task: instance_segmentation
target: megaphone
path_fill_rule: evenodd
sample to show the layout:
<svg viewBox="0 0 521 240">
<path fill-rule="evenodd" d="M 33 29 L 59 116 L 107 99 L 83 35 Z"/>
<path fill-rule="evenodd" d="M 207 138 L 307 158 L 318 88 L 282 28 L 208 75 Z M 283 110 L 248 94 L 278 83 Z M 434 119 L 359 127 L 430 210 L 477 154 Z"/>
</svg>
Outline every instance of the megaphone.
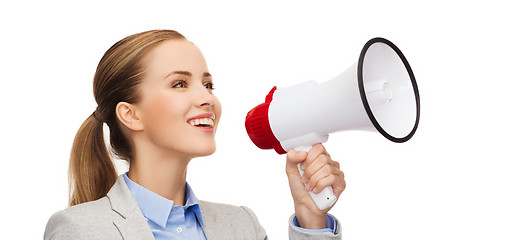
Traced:
<svg viewBox="0 0 521 240">
<path fill-rule="evenodd" d="M 279 155 L 293 149 L 307 152 L 313 144 L 326 142 L 330 133 L 349 130 L 365 130 L 376 131 L 391 141 L 401 143 L 409 140 L 414 134 L 418 126 L 420 113 L 420 103 L 418 87 L 410 65 L 398 47 L 388 40 L 383 38 L 373 38 L 365 44 L 357 62 L 340 74 L 333 78 L 320 84 L 314 81 L 310 81 L 284 88 L 273 87 L 266 97 L 265 102 L 250 110 L 246 117 L 245 123 L 247 132 L 250 138 L 256 146 L 262 149 L 274 149 Z M 309 192 L 317 207 L 322 210 L 329 208 L 337 200 L 330 185 L 318 194 Z"/>
</svg>

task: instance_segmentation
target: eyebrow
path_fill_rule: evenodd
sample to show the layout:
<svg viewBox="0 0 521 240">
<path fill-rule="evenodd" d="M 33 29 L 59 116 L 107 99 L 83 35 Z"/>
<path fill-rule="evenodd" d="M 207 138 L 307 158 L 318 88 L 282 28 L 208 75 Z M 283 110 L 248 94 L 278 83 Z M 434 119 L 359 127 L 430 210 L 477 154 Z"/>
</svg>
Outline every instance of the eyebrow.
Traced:
<svg viewBox="0 0 521 240">
<path fill-rule="evenodd" d="M 174 71 L 170 73 L 165 76 L 165 79 L 172 75 L 177 74 L 183 75 L 191 77 L 192 76 L 191 72 L 187 71 Z M 209 72 L 205 72 L 201 75 L 204 77 L 210 77 L 212 76 Z"/>
</svg>

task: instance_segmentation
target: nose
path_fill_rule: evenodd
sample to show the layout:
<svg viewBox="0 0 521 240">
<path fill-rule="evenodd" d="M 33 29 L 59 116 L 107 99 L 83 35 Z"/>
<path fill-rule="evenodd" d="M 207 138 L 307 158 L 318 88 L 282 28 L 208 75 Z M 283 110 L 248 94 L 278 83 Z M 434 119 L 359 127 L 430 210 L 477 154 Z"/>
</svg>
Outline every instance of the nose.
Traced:
<svg viewBox="0 0 521 240">
<path fill-rule="evenodd" d="M 205 108 L 209 110 L 212 110 L 214 107 L 217 101 L 217 100 L 216 96 L 211 93 L 208 89 L 203 87 L 203 89 L 202 89 L 199 97 L 196 103 L 197 106 Z"/>
<path fill-rule="evenodd" d="M 215 104 L 214 104 L 207 102 L 200 105 L 200 106 L 209 109 L 207 110 L 212 110 Z"/>
</svg>

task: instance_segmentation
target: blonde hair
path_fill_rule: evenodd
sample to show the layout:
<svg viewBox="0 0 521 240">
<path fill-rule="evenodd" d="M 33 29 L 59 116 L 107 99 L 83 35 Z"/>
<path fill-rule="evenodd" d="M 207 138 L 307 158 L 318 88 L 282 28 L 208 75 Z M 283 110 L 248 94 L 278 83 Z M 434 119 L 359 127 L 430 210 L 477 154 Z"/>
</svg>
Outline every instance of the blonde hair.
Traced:
<svg viewBox="0 0 521 240">
<path fill-rule="evenodd" d="M 120 40 L 107 50 L 98 65 L 94 78 L 93 85 L 94 97 L 98 105 L 95 112 L 86 119 L 79 129 L 74 140 L 69 163 L 69 206 L 99 199 L 105 196 L 117 179 L 117 173 L 104 141 L 103 132 L 103 122 L 108 125 L 110 132 L 110 141 L 112 152 L 120 158 L 130 162 L 133 157 L 133 148 L 131 142 L 124 135 L 115 113 L 115 107 L 120 102 L 137 103 L 140 98 L 137 88 L 141 81 L 141 74 L 145 67 L 143 61 L 148 52 L 160 43 L 166 40 L 185 40 L 184 36 L 174 30 L 153 30 L 132 35 Z"/>
</svg>

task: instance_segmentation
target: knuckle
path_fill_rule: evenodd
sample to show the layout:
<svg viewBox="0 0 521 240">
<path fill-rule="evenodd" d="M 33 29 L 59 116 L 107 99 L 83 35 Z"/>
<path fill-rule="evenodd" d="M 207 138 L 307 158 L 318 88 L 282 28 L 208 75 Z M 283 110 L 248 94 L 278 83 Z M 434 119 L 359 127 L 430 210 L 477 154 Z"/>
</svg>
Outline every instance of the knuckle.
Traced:
<svg viewBox="0 0 521 240">
<path fill-rule="evenodd" d="M 333 184 L 330 181 L 330 179 L 329 177 L 327 178 L 320 179 L 322 180 L 318 182 L 317 181 L 316 188 L 321 189 L 322 189 Z"/>
<path fill-rule="evenodd" d="M 306 186 L 309 190 L 313 190 L 311 189 L 315 188 L 315 182 L 313 181 L 309 181 L 306 185 Z"/>
<path fill-rule="evenodd" d="M 340 169 L 340 163 L 337 161 L 333 161 L 333 165 Z"/>
<path fill-rule="evenodd" d="M 308 177 L 308 184 L 314 184 L 312 185 L 316 184 L 316 180 L 317 182 L 316 177 L 315 175 L 312 175 Z"/>
<path fill-rule="evenodd" d="M 308 172 L 304 171 L 302 175 L 302 177 L 308 180 L 308 183 L 311 179 L 309 178 L 311 178 L 310 174 Z"/>
<path fill-rule="evenodd" d="M 333 173 L 334 169 L 334 167 L 330 165 L 326 165 L 323 167 L 326 172 L 329 173 Z"/>
<path fill-rule="evenodd" d="M 325 147 L 321 144 L 317 144 L 317 149 L 318 151 L 323 153 L 324 151 L 325 153 Z"/>
<path fill-rule="evenodd" d="M 326 185 L 322 182 L 324 181 L 321 181 L 317 183 L 316 186 L 317 189 L 322 189 L 326 187 Z"/>
<path fill-rule="evenodd" d="M 327 166 L 327 170 L 331 173 L 335 173 L 337 169 L 335 166 L 331 165 L 325 165 Z"/>
<path fill-rule="evenodd" d="M 346 189 L 346 187 L 347 187 L 345 182 L 343 182 L 340 186 L 340 188 L 342 191 Z"/>
<path fill-rule="evenodd" d="M 326 155 L 322 154 L 316 159 L 322 164 L 323 164 L 323 165 L 328 163 L 329 159 Z"/>
</svg>

